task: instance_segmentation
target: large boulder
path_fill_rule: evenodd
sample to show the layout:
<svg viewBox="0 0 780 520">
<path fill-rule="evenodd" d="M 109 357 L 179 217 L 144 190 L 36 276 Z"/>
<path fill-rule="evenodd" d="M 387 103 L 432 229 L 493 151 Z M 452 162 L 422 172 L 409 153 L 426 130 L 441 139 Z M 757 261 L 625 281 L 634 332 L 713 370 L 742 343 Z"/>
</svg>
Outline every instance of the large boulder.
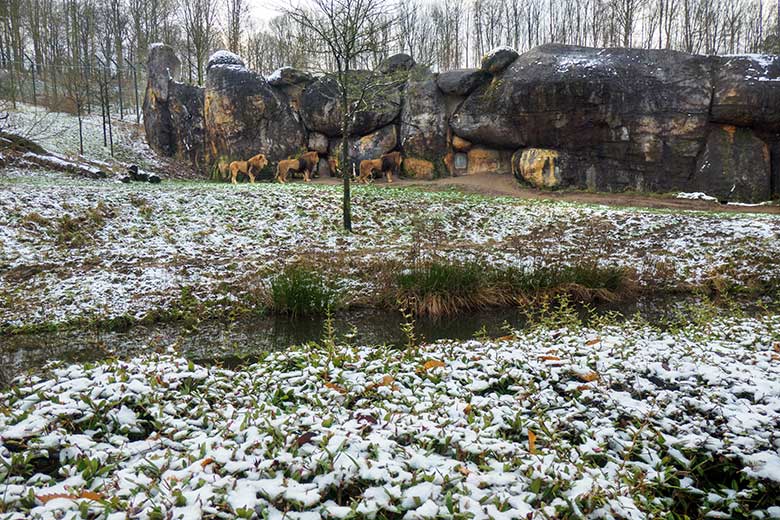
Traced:
<svg viewBox="0 0 780 520">
<path fill-rule="evenodd" d="M 306 87 L 300 99 L 300 113 L 304 123 L 309 130 L 318 132 L 331 137 L 341 136 L 342 114 L 338 84 L 334 78 L 327 76 L 318 79 Z M 369 95 L 366 101 L 370 108 L 357 112 L 355 122 L 352 128 L 351 135 L 365 135 L 391 123 L 397 118 L 401 108 L 400 91 L 393 86 L 381 90 L 375 89 L 369 89 Z M 350 76 L 355 85 L 365 85 L 375 77 L 372 72 L 364 71 L 353 71 Z"/>
<path fill-rule="evenodd" d="M 210 167 L 233 160 L 245 160 L 258 153 L 265 153 L 270 162 L 260 178 L 270 178 L 276 162 L 298 153 L 305 145 L 305 132 L 298 115 L 294 111 L 284 93 L 270 87 L 264 77 L 235 63 L 214 63 L 210 68 L 207 76 L 204 107 L 204 116 L 206 132 L 206 159 Z"/>
<path fill-rule="evenodd" d="M 398 143 L 396 125 L 388 125 L 369 134 L 359 137 L 354 137 L 348 138 L 348 150 L 349 158 L 359 165 L 360 161 L 368 159 L 374 159 L 395 149 Z M 328 152 L 331 157 L 340 157 L 341 147 L 342 142 L 340 138 L 331 138 Z"/>
<path fill-rule="evenodd" d="M 308 137 L 308 149 L 311 150 L 316 151 L 320 154 L 326 154 L 328 150 L 329 141 L 327 136 L 323 134 L 316 132 L 311 132 Z"/>
<path fill-rule="evenodd" d="M 378 71 L 384 74 L 390 74 L 407 72 L 416 66 L 416 62 L 410 55 L 402 53 L 398 53 L 387 58 L 381 62 L 377 68 Z"/>
<path fill-rule="evenodd" d="M 204 145 L 205 127 L 203 115 L 204 107 L 205 89 L 201 87 L 174 82 L 169 85 L 170 93 L 168 105 L 171 124 L 171 155 L 181 159 L 186 159 L 198 171 L 205 171 L 206 166 L 204 162 Z"/>
<path fill-rule="evenodd" d="M 512 152 L 504 150 L 493 149 L 480 146 L 476 146 L 467 151 L 467 159 L 468 161 L 466 175 L 494 174 L 509 174 L 512 170 Z"/>
<path fill-rule="evenodd" d="M 510 47 L 502 46 L 491 50 L 483 56 L 481 63 L 481 68 L 482 70 L 494 75 L 499 74 L 515 61 L 519 56 L 518 52 Z"/>
<path fill-rule="evenodd" d="M 167 101 L 168 97 L 168 87 L 170 80 L 179 76 L 181 69 L 181 63 L 174 50 L 171 46 L 159 43 L 150 45 L 147 63 L 147 74 L 148 82 L 147 93 L 152 92 L 157 100 L 163 102 Z"/>
<path fill-rule="evenodd" d="M 299 112 L 300 100 L 304 90 L 314 79 L 311 75 L 303 71 L 289 67 L 283 67 L 278 69 L 267 78 L 268 83 L 274 88 L 280 90 L 288 101 L 291 108 L 296 114 Z"/>
<path fill-rule="evenodd" d="M 728 125 L 713 125 L 706 142 L 706 146 L 698 161 L 691 191 L 702 191 L 721 200 L 735 200 L 749 202 L 761 202 L 771 199 L 771 174 L 770 151 L 766 143 L 757 137 L 752 130 Z"/>
<path fill-rule="evenodd" d="M 410 78 L 406 83 L 401 114 L 400 132 L 401 146 L 404 156 L 402 167 L 408 175 L 419 178 L 438 177 L 448 174 L 445 158 L 448 152 L 448 133 L 447 112 L 444 97 L 438 88 L 433 74 L 424 73 Z"/>
<path fill-rule="evenodd" d="M 481 69 L 457 69 L 440 73 L 437 78 L 437 85 L 444 94 L 464 97 L 468 95 L 478 87 L 490 80 L 491 74 Z"/>
<path fill-rule="evenodd" d="M 714 68 L 712 114 L 712 122 L 752 127 L 757 130 L 780 131 L 780 56 L 744 55 L 714 58 L 718 64 Z"/>
<path fill-rule="evenodd" d="M 780 198 L 780 135 L 773 135 L 769 141 L 770 143 L 771 166 L 772 168 L 771 179 L 770 183 L 772 187 L 772 198 Z"/>
<path fill-rule="evenodd" d="M 218 65 L 227 66 L 231 65 L 240 68 L 246 68 L 246 65 L 243 59 L 238 55 L 226 50 L 218 50 L 209 56 L 206 69 L 208 73 L 211 69 L 211 68 Z"/>
<path fill-rule="evenodd" d="M 499 149 L 538 148 L 561 150 L 574 153 L 590 168 L 589 181 L 602 189 L 615 190 L 628 188 L 655 191 L 666 191 L 679 188 L 687 183 L 707 134 L 711 88 L 711 62 L 708 58 L 669 51 L 624 49 L 595 49 L 551 44 L 535 48 L 519 57 L 501 74 L 469 96 L 451 118 L 452 129 L 458 135 L 470 141 Z"/>
<path fill-rule="evenodd" d="M 173 77 L 179 76 L 181 64 L 172 47 L 161 44 L 154 44 L 150 46 L 147 66 L 147 86 L 143 103 L 144 125 L 147 141 L 151 148 L 165 156 L 172 156 L 175 151 L 173 132 L 170 112 L 168 104 L 169 94 L 169 87 Z"/>
<path fill-rule="evenodd" d="M 297 85 L 306 85 L 314 81 L 314 78 L 309 73 L 290 67 L 281 67 L 272 73 L 267 79 L 269 84 L 276 87 L 281 87 Z"/>
<path fill-rule="evenodd" d="M 555 189 L 567 186 L 570 180 L 567 175 L 571 175 L 570 167 L 571 162 L 568 156 L 564 153 L 554 150 L 535 148 L 530 148 L 517 151 L 512 157 L 512 172 L 519 182 L 541 189 Z"/>
</svg>

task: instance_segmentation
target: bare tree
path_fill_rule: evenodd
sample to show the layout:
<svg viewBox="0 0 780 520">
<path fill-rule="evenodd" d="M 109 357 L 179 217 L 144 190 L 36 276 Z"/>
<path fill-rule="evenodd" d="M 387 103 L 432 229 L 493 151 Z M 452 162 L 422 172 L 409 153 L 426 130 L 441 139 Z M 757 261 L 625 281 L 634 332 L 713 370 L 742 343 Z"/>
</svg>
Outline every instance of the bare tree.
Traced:
<svg viewBox="0 0 780 520">
<path fill-rule="evenodd" d="M 243 29 L 249 14 L 248 7 L 246 0 L 225 0 L 226 18 L 226 41 L 228 49 L 232 52 L 238 54 L 241 52 L 241 44 Z"/>
<path fill-rule="evenodd" d="M 333 71 L 328 73 L 337 87 L 342 117 L 341 126 L 341 165 L 343 181 L 343 223 L 345 231 L 352 231 L 350 186 L 351 174 L 354 168 L 348 153 L 348 140 L 353 131 L 357 114 L 370 107 L 373 101 L 390 88 L 397 88 L 397 81 L 376 73 L 355 73 L 355 64 L 377 52 L 375 35 L 385 31 L 393 25 L 396 15 L 394 8 L 385 0 L 310 0 L 284 9 L 285 13 L 310 33 L 312 45 L 310 51 L 327 54 L 333 64 Z"/>
<path fill-rule="evenodd" d="M 194 58 L 198 84 L 203 85 L 205 62 L 213 46 L 216 36 L 215 25 L 217 9 L 216 0 L 181 0 L 181 7 L 183 12 L 189 53 Z"/>
</svg>

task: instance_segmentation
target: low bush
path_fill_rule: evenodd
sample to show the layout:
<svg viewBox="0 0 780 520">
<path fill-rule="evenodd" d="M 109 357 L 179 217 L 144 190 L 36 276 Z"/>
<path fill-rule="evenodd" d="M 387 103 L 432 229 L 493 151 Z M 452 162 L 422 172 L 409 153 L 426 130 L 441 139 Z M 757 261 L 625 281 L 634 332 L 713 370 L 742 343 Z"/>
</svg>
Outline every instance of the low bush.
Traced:
<svg viewBox="0 0 780 520">
<path fill-rule="evenodd" d="M 337 305 L 337 292 L 328 286 L 325 280 L 318 272 L 299 265 L 294 265 L 288 267 L 271 281 L 270 300 L 269 309 L 278 314 L 285 314 L 292 317 L 325 315 L 328 310 Z"/>
</svg>

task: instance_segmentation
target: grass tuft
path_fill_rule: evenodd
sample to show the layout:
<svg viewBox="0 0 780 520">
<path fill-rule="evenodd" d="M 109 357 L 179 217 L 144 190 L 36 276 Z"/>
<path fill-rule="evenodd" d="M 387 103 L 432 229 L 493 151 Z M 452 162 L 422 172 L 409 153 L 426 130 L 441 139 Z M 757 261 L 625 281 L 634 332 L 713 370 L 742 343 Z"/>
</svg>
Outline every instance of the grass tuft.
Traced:
<svg viewBox="0 0 780 520">
<path fill-rule="evenodd" d="M 431 261 L 402 272 L 396 276 L 397 297 L 403 306 L 421 316 L 439 317 L 453 315 L 460 312 L 496 307 L 525 304 L 543 297 L 566 296 L 577 302 L 604 301 L 616 301 L 625 295 L 633 285 L 630 270 L 617 267 L 603 267 L 593 264 L 545 267 L 531 270 L 508 267 L 504 268 L 487 266 L 473 262 L 460 264 L 440 261 Z"/>
<path fill-rule="evenodd" d="M 292 317 L 324 315 L 337 305 L 337 293 L 329 287 L 325 280 L 318 272 L 304 266 L 294 265 L 288 267 L 271 281 L 270 302 L 269 308 L 275 313 L 288 315 Z"/>
</svg>

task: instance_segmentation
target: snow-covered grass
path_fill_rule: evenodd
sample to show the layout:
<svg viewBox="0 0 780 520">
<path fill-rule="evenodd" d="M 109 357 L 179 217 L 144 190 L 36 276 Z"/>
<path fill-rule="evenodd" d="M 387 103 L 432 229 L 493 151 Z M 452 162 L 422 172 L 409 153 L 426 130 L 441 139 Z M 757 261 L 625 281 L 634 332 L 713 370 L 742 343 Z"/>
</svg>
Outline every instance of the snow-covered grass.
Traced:
<svg viewBox="0 0 780 520">
<path fill-rule="evenodd" d="M 134 320 L 178 304 L 185 290 L 198 302 L 253 305 L 271 277 L 286 265 L 305 261 L 334 284 L 346 303 L 372 303 L 381 289 L 381 275 L 389 269 L 399 272 L 421 258 L 435 257 L 456 262 L 477 262 L 497 267 L 536 268 L 546 265 L 564 265 L 588 260 L 605 267 L 625 267 L 636 272 L 640 285 L 648 287 L 729 286 L 745 287 L 759 282 L 772 285 L 780 276 L 780 217 L 775 215 L 735 214 L 609 208 L 556 202 L 483 197 L 449 192 L 432 193 L 410 189 L 354 188 L 354 234 L 341 231 L 341 192 L 338 187 L 296 184 L 283 186 L 267 184 L 233 186 L 201 182 L 164 182 L 160 185 L 77 180 L 38 171 L 28 172 L 5 168 L 0 174 L 0 326 L 13 327 L 87 319 L 128 316 Z"/>
<path fill-rule="evenodd" d="M 157 171 L 165 166 L 146 143 L 142 128 L 135 124 L 135 115 L 125 115 L 124 121 L 120 121 L 117 113 L 112 116 L 112 129 L 114 148 L 114 155 L 112 159 L 110 146 L 103 146 L 103 125 L 99 107 L 93 107 L 93 114 L 84 114 L 82 125 L 84 152 L 83 156 L 91 161 L 103 162 L 106 166 L 114 165 L 118 162 L 138 165 L 142 168 Z M 59 112 L 49 112 L 40 107 L 18 103 L 16 111 L 10 111 L 8 123 L 10 130 L 28 136 L 49 151 L 73 157 L 80 156 L 78 119 L 75 115 Z M 108 144 L 110 137 L 107 133 L 106 138 Z"/>
<path fill-rule="evenodd" d="M 235 370 L 199 366 L 171 354 L 124 361 L 53 367 L 45 375 L 22 378 L 0 398 L 0 518 L 215 518 L 538 518 L 777 517 L 780 513 L 780 318 L 774 316 L 757 319 L 725 319 L 666 333 L 638 323 L 592 329 L 544 327 L 491 340 L 412 345 L 405 350 L 345 345 L 308 346 L 268 355 L 262 362 Z"/>
</svg>

